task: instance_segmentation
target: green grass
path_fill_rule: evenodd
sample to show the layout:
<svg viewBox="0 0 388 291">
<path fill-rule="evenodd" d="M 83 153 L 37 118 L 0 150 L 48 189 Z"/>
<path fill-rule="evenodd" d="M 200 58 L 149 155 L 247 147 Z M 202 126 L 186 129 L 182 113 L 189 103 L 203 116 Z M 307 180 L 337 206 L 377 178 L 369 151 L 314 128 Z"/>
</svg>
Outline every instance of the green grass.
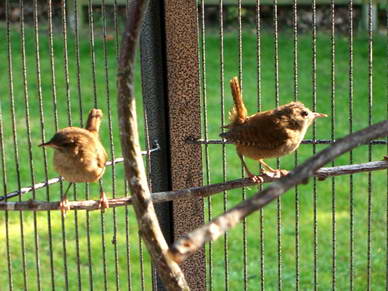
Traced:
<svg viewBox="0 0 388 291">
<path fill-rule="evenodd" d="M 372 290 L 384 290 L 386 268 L 386 171 L 372 174 Z M 318 271 L 319 287 L 323 290 L 331 287 L 332 269 L 332 179 L 317 183 Z M 94 91 L 97 95 L 97 106 L 108 113 L 103 44 L 101 36 L 96 36 L 96 90 L 94 90 L 88 34 L 81 34 L 80 53 L 82 116 L 84 120 L 89 109 L 94 106 Z M 13 27 L 11 35 L 15 106 L 19 156 L 20 184 L 26 186 L 32 183 L 25 116 L 22 64 L 18 27 Z M 364 290 L 366 286 L 367 246 L 367 174 L 356 174 L 354 180 L 354 290 Z M 336 272 L 337 288 L 341 290 L 349 287 L 349 177 L 339 177 L 335 179 L 336 217 Z M 44 158 L 41 149 L 35 146 L 43 140 L 40 125 L 33 30 L 26 29 L 26 58 L 34 181 L 45 180 Z M 308 185 L 299 186 L 300 287 L 305 291 L 313 288 L 313 180 Z M 3 123 L 7 180 L 4 186 L 2 179 L 0 189 L 9 192 L 18 189 L 13 143 L 7 57 L 7 41 L 0 42 L 0 82 L 0 106 Z M 219 39 L 215 32 L 209 32 L 206 41 L 206 51 L 208 130 L 209 138 L 218 138 L 221 122 L 221 97 L 219 47 Z M 354 102 L 353 130 L 360 129 L 368 125 L 368 45 L 366 35 L 360 34 L 354 38 Z M 285 290 L 295 287 L 295 191 L 289 191 L 281 200 L 282 283 Z M 348 46 L 346 37 L 338 36 L 336 40 L 336 68 L 335 137 L 341 137 L 349 132 L 348 109 L 349 84 L 348 79 Z M 373 114 L 372 123 L 386 119 L 387 81 L 386 37 L 376 34 L 374 38 Z M 331 115 L 331 48 L 329 35 L 319 34 L 317 44 L 317 111 Z M 276 202 L 264 209 L 264 228 L 265 286 L 267 290 L 277 289 L 277 217 Z M 256 111 L 258 102 L 257 83 L 256 43 L 255 32 L 245 32 L 243 40 L 243 87 L 245 100 L 251 114 Z M 39 35 L 43 106 L 45 122 L 45 140 L 55 132 L 52 85 L 47 33 L 43 27 Z M 261 41 L 261 104 L 263 110 L 273 108 L 275 103 L 273 39 L 271 34 L 263 33 Z M 279 69 L 280 103 L 286 103 L 294 99 L 292 33 L 282 32 L 279 39 Z M 312 48 L 310 35 L 300 35 L 298 46 L 298 99 L 312 108 Z M 260 282 L 259 214 L 254 214 L 247 219 L 248 289 L 257 290 Z M 243 287 L 243 229 L 240 225 L 228 234 L 229 287 L 232 291 Z M 65 127 L 68 123 L 62 35 L 58 31 L 54 37 L 54 51 L 58 120 L 58 127 Z M 99 291 L 104 286 L 102 249 L 101 218 L 99 212 L 90 212 L 90 234 L 94 288 Z M 9 238 L 12 263 L 13 285 L 16 291 L 23 288 L 20 218 L 18 213 L 9 213 Z M 54 212 L 50 214 L 55 284 L 59 291 L 65 287 L 62 224 L 59 213 Z M 37 231 L 39 238 L 40 277 L 43 288 L 51 288 L 48 222 L 48 213 L 36 213 Z M 111 40 L 107 45 L 109 98 L 112 110 L 113 142 L 116 157 L 120 155 L 119 136 L 116 112 L 116 42 Z M 29 291 L 37 289 L 34 238 L 34 214 L 23 212 L 24 241 Z M 76 290 L 78 285 L 75 214 L 70 212 L 65 221 L 69 289 Z M 229 31 L 225 36 L 225 84 L 225 114 L 232 105 L 228 83 L 229 79 L 238 74 L 238 49 L 237 36 Z M 116 209 L 119 283 L 122 290 L 127 290 L 126 239 L 125 209 Z M 69 34 L 68 45 L 71 116 L 74 125 L 80 125 L 80 118 L 74 36 Z M 137 230 L 133 211 L 128 209 L 131 267 L 131 283 L 133 290 L 140 290 L 140 260 Z M 113 211 L 108 209 L 104 216 L 108 289 L 115 289 L 115 277 L 113 237 Z M 89 289 L 88 249 L 86 213 L 81 210 L 78 215 L 81 279 L 83 289 Z M 224 241 L 221 239 L 213 244 L 213 290 L 224 290 Z M 220 145 L 209 145 L 210 183 L 222 182 L 222 153 Z M 227 180 L 241 177 L 241 167 L 232 145 L 226 148 Z M 316 122 L 316 138 L 331 139 L 331 118 Z M 42 189 L 36 192 L 36 199 L 43 200 L 59 200 L 59 185 L 49 187 L 49 193 Z M 5 216 L 4 212 L 0 216 L 0 256 L 6 259 Z M 115 170 L 117 196 L 124 195 L 124 177 L 122 165 L 118 165 Z M 224 208 L 222 193 L 212 197 L 212 215 L 221 214 Z M 7 259 L 0 261 L 0 286 L 8 286 Z M 368 147 L 362 146 L 354 151 L 354 162 L 368 161 Z M 241 201 L 241 189 L 228 192 L 228 208 Z M 299 162 L 312 155 L 312 145 L 302 145 L 298 153 Z M 109 149 L 108 118 L 106 113 L 102 126 L 102 136 L 105 146 Z M 112 171 L 109 167 L 103 179 L 106 190 L 112 197 Z M 145 289 L 151 289 L 149 258 L 145 251 Z M 373 159 L 379 160 L 386 152 L 385 146 L 372 146 Z M 293 169 L 294 155 L 281 158 L 281 167 Z M 57 176 L 51 164 L 52 152 L 48 150 L 48 177 Z M 98 196 L 98 185 L 90 185 L 89 196 L 95 200 Z M 78 200 L 86 197 L 85 186 L 79 185 L 76 192 Z M 336 164 L 349 164 L 349 154 L 335 160 Z M 245 192 L 250 197 L 257 189 L 251 188 Z M 2 27 L 0 33 L 6 40 L 6 29 Z M 135 95 L 141 96 L 139 81 Z M 249 161 L 250 168 L 258 167 L 253 161 Z M 142 114 L 141 102 L 139 98 L 139 118 Z M 29 199 L 33 196 L 29 192 L 22 199 Z M 311 129 L 306 138 L 312 138 Z M 316 146 L 317 151 L 326 146 Z M 142 117 L 139 126 L 143 130 Z"/>
</svg>

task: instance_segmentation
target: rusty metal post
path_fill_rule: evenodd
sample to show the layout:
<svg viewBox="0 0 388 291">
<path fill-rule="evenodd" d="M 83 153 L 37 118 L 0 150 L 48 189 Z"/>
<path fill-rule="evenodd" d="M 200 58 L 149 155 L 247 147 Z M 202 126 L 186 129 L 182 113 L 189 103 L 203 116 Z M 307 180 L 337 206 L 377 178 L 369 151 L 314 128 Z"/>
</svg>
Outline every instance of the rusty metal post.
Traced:
<svg viewBox="0 0 388 291">
<path fill-rule="evenodd" d="M 196 1 L 178 0 L 164 1 L 166 57 L 169 121 L 170 145 L 171 177 L 173 190 L 202 185 L 201 149 L 198 145 L 188 144 L 185 140 L 191 136 L 200 137 L 201 124 L 200 119 L 200 97 L 198 47 L 198 41 L 197 10 Z M 202 198 L 173 202 L 174 239 L 187 232 L 196 228 L 204 223 L 203 204 Z M 181 267 L 192 290 L 206 290 L 206 272 L 205 253 L 203 249 L 183 263 Z"/>
</svg>

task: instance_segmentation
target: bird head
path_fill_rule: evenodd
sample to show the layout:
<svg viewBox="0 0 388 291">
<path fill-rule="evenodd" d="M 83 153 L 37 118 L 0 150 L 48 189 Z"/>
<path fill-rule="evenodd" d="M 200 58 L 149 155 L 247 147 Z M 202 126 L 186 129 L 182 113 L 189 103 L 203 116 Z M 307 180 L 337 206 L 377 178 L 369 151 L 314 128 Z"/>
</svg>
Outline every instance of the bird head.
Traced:
<svg viewBox="0 0 388 291">
<path fill-rule="evenodd" d="M 291 129 L 298 130 L 305 132 L 310 125 L 318 118 L 327 117 L 327 115 L 325 114 L 311 111 L 309 108 L 305 107 L 303 103 L 299 102 L 292 102 L 287 104 L 286 104 L 275 109 L 275 113 L 281 121 L 280 122 L 284 124 L 284 126 Z"/>
<path fill-rule="evenodd" d="M 74 147 L 75 143 L 72 137 L 62 132 L 57 132 L 48 142 L 40 144 L 39 146 L 42 147 L 50 147 L 61 151 L 69 149 Z"/>
</svg>

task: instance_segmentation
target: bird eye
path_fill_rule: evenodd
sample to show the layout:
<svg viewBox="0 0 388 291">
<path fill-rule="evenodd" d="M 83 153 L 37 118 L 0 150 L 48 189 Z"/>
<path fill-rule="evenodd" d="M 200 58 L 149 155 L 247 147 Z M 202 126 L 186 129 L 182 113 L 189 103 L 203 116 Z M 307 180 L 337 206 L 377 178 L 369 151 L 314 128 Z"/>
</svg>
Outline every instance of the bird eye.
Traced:
<svg viewBox="0 0 388 291">
<path fill-rule="evenodd" d="M 308 112 L 306 111 L 301 111 L 301 116 L 303 117 L 307 117 L 308 116 Z"/>
</svg>

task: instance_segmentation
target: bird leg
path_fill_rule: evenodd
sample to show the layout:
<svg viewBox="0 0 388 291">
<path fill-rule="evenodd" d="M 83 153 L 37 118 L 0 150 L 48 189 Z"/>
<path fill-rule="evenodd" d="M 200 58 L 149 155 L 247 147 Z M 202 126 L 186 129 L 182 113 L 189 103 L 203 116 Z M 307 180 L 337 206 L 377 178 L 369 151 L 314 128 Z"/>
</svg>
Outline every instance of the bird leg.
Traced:
<svg viewBox="0 0 388 291">
<path fill-rule="evenodd" d="M 106 196 L 104 190 L 103 192 L 102 182 L 103 181 L 99 180 L 100 190 L 100 195 L 99 208 L 100 208 L 103 213 L 107 207 L 108 209 L 109 207 L 109 202 Z"/>
<path fill-rule="evenodd" d="M 261 159 L 259 159 L 259 163 L 262 165 L 265 170 L 262 172 L 268 176 L 275 178 L 279 178 L 288 174 L 288 171 L 283 169 L 274 169 L 272 168 L 266 163 Z"/>
<path fill-rule="evenodd" d="M 59 207 L 63 216 L 66 216 L 67 211 L 70 210 L 70 206 L 68 204 L 67 193 L 72 185 L 74 183 L 69 183 L 69 185 L 61 199 L 60 204 L 59 202 Z"/>
<path fill-rule="evenodd" d="M 241 161 L 245 171 L 247 174 L 250 180 L 254 182 L 259 184 L 264 182 L 264 179 L 259 175 L 255 175 L 251 173 L 246 164 L 242 155 L 238 153 L 238 155 Z"/>
</svg>

